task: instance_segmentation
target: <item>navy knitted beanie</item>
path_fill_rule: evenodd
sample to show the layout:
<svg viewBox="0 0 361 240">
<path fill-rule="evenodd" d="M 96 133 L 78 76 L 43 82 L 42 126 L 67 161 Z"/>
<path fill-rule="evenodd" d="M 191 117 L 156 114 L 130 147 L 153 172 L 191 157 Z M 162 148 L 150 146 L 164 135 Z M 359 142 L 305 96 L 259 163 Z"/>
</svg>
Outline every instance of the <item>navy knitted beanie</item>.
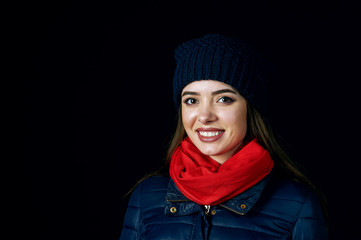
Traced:
<svg viewBox="0 0 361 240">
<path fill-rule="evenodd" d="M 241 41 L 241 40 L 216 34 L 210 34 L 201 38 L 191 40 L 180 45 L 175 50 L 176 68 L 173 83 L 173 95 L 176 108 L 179 109 L 182 91 L 185 86 L 194 81 L 201 80 L 215 80 L 223 82 L 238 90 L 240 94 L 244 97 L 264 115 L 266 114 L 266 90 L 267 78 L 266 65 L 264 61 L 255 50 Z"/>
</svg>

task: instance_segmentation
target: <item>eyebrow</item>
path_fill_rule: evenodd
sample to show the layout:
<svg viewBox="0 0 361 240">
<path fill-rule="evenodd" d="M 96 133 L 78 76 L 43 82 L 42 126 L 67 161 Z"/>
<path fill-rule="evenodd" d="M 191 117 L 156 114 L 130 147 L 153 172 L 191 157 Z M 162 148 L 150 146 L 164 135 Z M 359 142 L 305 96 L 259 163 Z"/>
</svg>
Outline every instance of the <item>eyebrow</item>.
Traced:
<svg viewBox="0 0 361 240">
<path fill-rule="evenodd" d="M 216 95 L 224 93 L 230 93 L 238 95 L 236 94 L 239 94 L 235 91 L 230 89 L 220 89 L 222 90 L 218 90 L 211 93 L 212 95 Z M 198 92 L 186 91 L 182 94 L 182 97 L 188 95 L 194 95 L 199 96 L 200 94 Z"/>
<path fill-rule="evenodd" d="M 222 90 L 218 90 L 214 92 L 212 92 L 212 95 L 216 95 L 224 93 L 228 93 L 237 94 L 235 95 L 239 94 L 235 91 L 230 89 L 220 89 Z"/>
</svg>

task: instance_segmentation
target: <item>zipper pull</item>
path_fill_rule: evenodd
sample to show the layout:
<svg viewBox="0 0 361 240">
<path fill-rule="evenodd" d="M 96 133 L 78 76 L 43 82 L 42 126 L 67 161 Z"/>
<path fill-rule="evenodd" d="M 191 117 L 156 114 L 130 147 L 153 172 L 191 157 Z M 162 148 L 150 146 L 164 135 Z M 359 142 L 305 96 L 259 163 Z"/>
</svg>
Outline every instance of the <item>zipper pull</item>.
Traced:
<svg viewBox="0 0 361 240">
<path fill-rule="evenodd" d="M 205 214 L 208 215 L 210 210 L 210 205 L 206 205 L 204 206 L 205 210 Z"/>
</svg>

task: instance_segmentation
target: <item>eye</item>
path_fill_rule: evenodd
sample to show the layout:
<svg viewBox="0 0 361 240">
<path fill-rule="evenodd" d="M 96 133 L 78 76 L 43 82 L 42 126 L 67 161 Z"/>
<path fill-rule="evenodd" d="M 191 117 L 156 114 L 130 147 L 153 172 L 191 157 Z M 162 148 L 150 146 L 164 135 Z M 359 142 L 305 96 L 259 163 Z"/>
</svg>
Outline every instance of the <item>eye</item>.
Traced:
<svg viewBox="0 0 361 240">
<path fill-rule="evenodd" d="M 192 105 L 197 103 L 197 100 L 193 98 L 188 98 L 184 100 L 184 103 L 187 105 Z"/>
<path fill-rule="evenodd" d="M 217 102 L 224 103 L 231 103 L 235 101 L 232 99 L 232 98 L 224 96 L 225 97 L 220 97 Z"/>
</svg>

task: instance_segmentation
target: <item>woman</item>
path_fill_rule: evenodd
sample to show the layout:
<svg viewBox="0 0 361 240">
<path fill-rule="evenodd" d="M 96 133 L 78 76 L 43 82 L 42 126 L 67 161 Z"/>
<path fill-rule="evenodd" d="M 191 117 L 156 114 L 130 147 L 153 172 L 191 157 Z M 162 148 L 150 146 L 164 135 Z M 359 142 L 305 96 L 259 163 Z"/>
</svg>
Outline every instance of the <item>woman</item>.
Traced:
<svg viewBox="0 0 361 240">
<path fill-rule="evenodd" d="M 176 49 L 175 56 L 177 65 L 173 85 L 175 104 L 179 111 L 178 125 L 169 149 L 164 168 L 141 181 L 132 193 L 125 218 L 121 239 L 273 239 L 327 239 L 327 230 L 321 204 L 314 187 L 310 182 L 290 161 L 275 139 L 268 125 L 262 117 L 266 111 L 266 87 L 268 79 L 267 66 L 251 48 L 239 40 L 215 34 L 211 34 L 184 43 Z"/>
</svg>

